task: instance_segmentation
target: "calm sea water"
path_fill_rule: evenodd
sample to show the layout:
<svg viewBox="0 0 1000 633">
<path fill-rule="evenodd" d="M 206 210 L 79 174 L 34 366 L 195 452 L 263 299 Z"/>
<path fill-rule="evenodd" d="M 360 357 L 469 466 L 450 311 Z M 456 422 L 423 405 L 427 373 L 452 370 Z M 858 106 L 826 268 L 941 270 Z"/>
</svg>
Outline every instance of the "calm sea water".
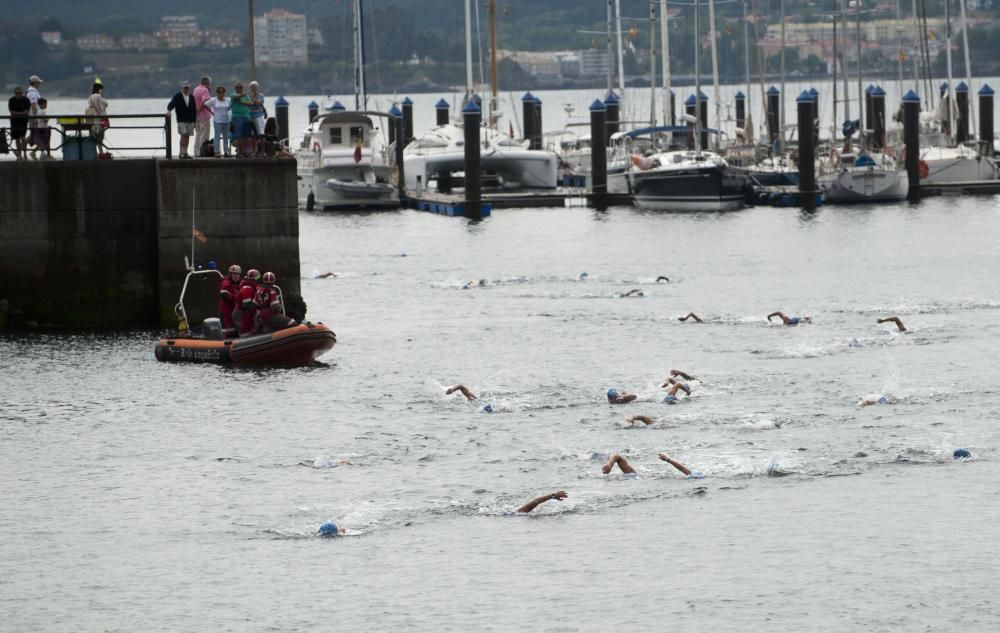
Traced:
<svg viewBox="0 0 1000 633">
<path fill-rule="evenodd" d="M 282 631 L 327 630 L 499 631 L 712 630 L 841 631 L 998 630 L 1000 417 L 1000 294 L 1000 198 L 932 199 L 916 205 L 822 209 L 813 215 L 764 207 L 723 215 L 656 214 L 629 208 L 501 210 L 480 223 L 413 212 L 301 216 L 302 286 L 311 318 L 332 324 L 340 341 L 322 364 L 302 369 L 245 370 L 157 363 L 153 355 L 154 331 L 95 335 L 24 334 L 0 338 L 0 627 L 5 631 Z M 675 406 L 662 405 L 659 384 L 671 367 L 696 374 L 692 397 Z M 601 475 L 602 459 L 614 450 L 627 455 L 641 476 Z M 531 497 L 561 489 L 570 495 L 523 517 L 511 511 Z M 777 309 L 814 316 L 814 324 L 788 328 L 766 322 L 765 314 Z M 655 457 L 664 450 L 707 476 L 690 481 Z M 612 385 L 640 394 L 632 405 L 609 406 L 603 394 Z M 328 519 L 357 535 L 329 540 L 314 533 Z M 482 396 L 475 404 L 443 389 L 460 380 Z M 892 313 L 904 319 L 907 335 L 874 321 Z M 629 429 L 625 416 L 654 415 L 656 426 Z M 957 446 L 970 448 L 975 459 L 953 463 L 949 454 Z M 859 399 L 880 393 L 889 403 L 859 409 Z M 676 321 L 690 309 L 707 319 L 703 325 Z M 643 298 L 618 298 L 631 287 L 644 290 Z"/>
</svg>

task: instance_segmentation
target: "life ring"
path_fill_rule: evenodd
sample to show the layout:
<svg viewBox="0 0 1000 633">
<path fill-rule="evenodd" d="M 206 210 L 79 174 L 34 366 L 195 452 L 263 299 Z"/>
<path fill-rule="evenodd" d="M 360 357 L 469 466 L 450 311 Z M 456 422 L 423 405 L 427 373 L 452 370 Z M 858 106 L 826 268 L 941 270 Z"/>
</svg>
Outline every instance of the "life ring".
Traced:
<svg viewBox="0 0 1000 633">
<path fill-rule="evenodd" d="M 929 165 L 925 160 L 921 159 L 919 162 L 918 167 L 919 178 L 924 179 L 928 178 L 929 174 Z"/>
<path fill-rule="evenodd" d="M 318 153 L 321 151 L 321 147 L 320 143 L 316 142 L 314 142 L 313 147 L 313 151 Z"/>
</svg>

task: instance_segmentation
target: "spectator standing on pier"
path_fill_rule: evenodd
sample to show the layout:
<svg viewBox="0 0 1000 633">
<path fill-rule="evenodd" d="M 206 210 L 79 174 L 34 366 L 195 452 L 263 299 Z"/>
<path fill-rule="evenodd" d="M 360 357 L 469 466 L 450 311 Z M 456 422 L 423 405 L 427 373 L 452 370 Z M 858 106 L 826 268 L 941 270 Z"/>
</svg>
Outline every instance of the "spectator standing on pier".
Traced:
<svg viewBox="0 0 1000 633">
<path fill-rule="evenodd" d="M 254 138 L 254 154 L 260 155 L 262 148 L 262 142 L 265 134 L 266 114 L 266 110 L 264 104 L 265 96 L 260 92 L 259 83 L 253 80 L 250 84 L 250 103 L 249 107 L 252 127 L 251 131 Z"/>
<path fill-rule="evenodd" d="M 203 109 L 205 104 L 211 97 L 211 79 L 207 76 L 203 76 L 200 81 L 199 85 L 194 88 L 193 95 L 195 102 L 196 113 L 195 136 L 195 146 L 194 150 L 195 156 L 202 156 L 201 148 L 212 136 L 212 114 L 210 110 Z"/>
<path fill-rule="evenodd" d="M 100 79 L 96 79 L 92 86 L 92 91 L 87 102 L 87 109 L 86 114 L 98 117 L 93 120 L 92 134 L 97 141 L 99 153 L 103 153 L 104 148 L 103 139 L 107 128 L 110 127 L 110 122 L 107 117 L 108 101 L 104 98 L 103 91 L 104 87 Z"/>
<path fill-rule="evenodd" d="M 176 93 L 168 104 L 168 117 L 170 111 L 175 111 L 178 132 L 180 136 L 180 158 L 192 158 L 188 153 L 189 141 L 195 130 L 196 120 L 196 103 L 191 91 L 190 83 L 186 81 L 182 83 L 181 91 Z"/>
<path fill-rule="evenodd" d="M 235 86 L 235 92 L 230 99 L 232 114 L 232 135 L 236 156 L 240 157 L 246 154 L 247 139 L 251 134 L 250 96 L 246 94 L 242 83 L 238 82 Z"/>
<path fill-rule="evenodd" d="M 43 80 L 36 75 L 32 75 L 29 79 L 29 87 L 25 95 L 31 104 L 30 117 L 38 116 L 38 102 L 41 98 L 40 91 L 40 86 Z M 39 126 L 37 120 L 33 119 L 28 122 L 29 132 L 28 143 L 37 148 L 39 140 L 37 130 Z M 32 156 L 34 159 L 36 150 L 32 150 Z"/>
<path fill-rule="evenodd" d="M 222 85 L 216 88 L 216 96 L 206 101 L 203 105 L 203 110 L 210 112 L 212 117 L 214 128 L 214 143 L 213 152 L 215 157 L 229 156 L 230 127 L 232 114 L 231 105 L 225 94 L 225 89 Z"/>
<path fill-rule="evenodd" d="M 40 117 L 37 121 L 37 128 L 34 130 L 36 139 L 35 143 L 38 150 L 43 153 L 42 159 L 52 159 L 50 146 L 51 130 L 47 116 L 47 100 L 44 98 L 39 98 L 36 116 Z"/>
<path fill-rule="evenodd" d="M 31 109 L 31 103 L 25 95 L 22 86 L 16 86 L 14 92 L 14 96 L 8 100 L 8 109 L 11 116 L 10 123 L 11 138 L 14 142 L 14 152 L 17 160 L 23 160 L 27 158 L 26 147 L 26 138 L 28 123 L 28 116 Z"/>
</svg>

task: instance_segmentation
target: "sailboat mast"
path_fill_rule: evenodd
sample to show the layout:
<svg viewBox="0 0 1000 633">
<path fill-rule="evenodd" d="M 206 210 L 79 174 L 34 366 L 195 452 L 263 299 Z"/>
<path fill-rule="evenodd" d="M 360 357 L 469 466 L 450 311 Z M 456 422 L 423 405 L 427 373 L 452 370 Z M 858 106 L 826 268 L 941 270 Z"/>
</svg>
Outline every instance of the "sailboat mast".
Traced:
<svg viewBox="0 0 1000 633">
<path fill-rule="evenodd" d="M 897 90 L 900 97 L 903 95 L 903 62 L 902 37 L 901 0 L 896 0 L 896 25 L 897 45 L 898 75 Z"/>
<path fill-rule="evenodd" d="M 465 101 L 468 102 L 472 100 L 473 96 L 473 74 L 472 51 L 471 24 L 471 0 L 465 0 L 465 28 L 466 50 L 466 96 Z"/>
<path fill-rule="evenodd" d="M 613 84 L 612 43 L 613 17 L 612 0 L 607 0 L 607 36 L 606 40 L 607 60 L 607 95 L 611 95 Z"/>
<path fill-rule="evenodd" d="M 701 47 L 700 38 L 700 21 L 699 0 L 694 0 L 694 4 L 695 28 L 694 32 L 695 54 L 694 58 L 695 74 L 695 127 L 694 143 L 697 158 L 701 158 L 701 95 L 700 72 L 700 51 Z"/>
<path fill-rule="evenodd" d="M 952 73 L 952 54 L 951 29 L 950 0 L 944 0 L 946 28 L 946 74 L 948 90 L 947 97 L 947 116 L 949 144 L 955 136 L 953 114 L 954 96 L 954 85 Z"/>
<path fill-rule="evenodd" d="M 847 24 L 846 1 L 840 0 L 842 23 L 844 27 L 842 36 L 844 45 L 841 50 L 842 62 L 843 82 L 844 96 L 843 100 L 844 106 L 844 121 L 850 121 L 850 103 L 847 62 L 847 37 L 846 39 Z"/>
<path fill-rule="evenodd" d="M 743 26 L 744 50 L 746 95 L 745 108 L 748 113 L 750 106 L 751 82 L 750 52 L 749 50 L 749 25 L 748 8 L 749 0 L 742 1 L 743 15 Z"/>
<path fill-rule="evenodd" d="M 498 102 L 497 91 L 498 87 L 497 78 L 496 45 L 496 0 L 490 0 L 488 6 L 489 22 L 490 54 L 490 84 L 491 92 L 489 118 L 489 123 L 491 127 L 496 127 L 496 115 L 498 108 Z"/>
<path fill-rule="evenodd" d="M 960 19 L 962 31 L 964 58 L 966 83 L 969 90 L 968 108 L 969 116 L 968 127 L 970 134 L 970 138 L 974 135 L 975 113 L 974 105 L 976 100 L 975 95 L 977 94 L 973 87 L 971 70 L 970 53 L 968 38 L 968 25 L 966 17 L 966 11 L 965 0 L 960 0 Z"/>
<path fill-rule="evenodd" d="M 671 80 L 670 71 L 669 48 L 668 11 L 667 0 L 660 0 L 660 31 L 662 63 L 663 104 L 664 113 L 664 125 L 672 125 L 672 121 L 673 105 L 671 101 Z"/>
<path fill-rule="evenodd" d="M 832 79 L 833 101 L 833 133 L 832 138 L 835 142 L 837 125 L 839 120 L 837 115 L 838 109 L 837 78 L 838 56 L 837 18 L 836 14 L 833 14 L 833 29 L 832 33 L 833 43 L 833 68 Z"/>
<path fill-rule="evenodd" d="M 860 147 L 864 150 L 865 111 L 863 98 L 862 75 L 862 53 L 860 24 L 861 6 L 861 0 L 854 0 L 856 13 L 856 32 L 857 72 L 858 102 L 859 114 L 858 113 Z"/>
<path fill-rule="evenodd" d="M 362 0 L 355 0 L 354 6 L 355 56 L 355 110 L 362 111 L 367 109 L 367 98 L 365 80 L 365 67 L 363 17 Z"/>
<path fill-rule="evenodd" d="M 615 0 L 615 23 L 617 38 L 617 57 L 618 77 L 620 96 L 624 98 L 625 88 L 625 81 L 623 55 L 620 0 Z"/>
<path fill-rule="evenodd" d="M 717 37 L 714 6 L 714 0 L 709 0 L 709 23 L 710 47 L 713 78 L 714 124 L 717 130 L 721 128 L 721 102 L 719 82 L 719 75 L 717 49 Z M 715 147 L 718 148 L 719 137 L 717 133 L 714 138 Z"/>
<path fill-rule="evenodd" d="M 650 127 L 656 127 L 656 92 L 655 88 L 656 78 L 656 53 L 655 49 L 656 21 L 656 0 L 649 0 L 650 20 L 650 119 Z"/>
<path fill-rule="evenodd" d="M 781 0 L 780 5 L 781 23 L 780 34 L 781 40 L 780 63 L 780 73 L 781 93 L 780 97 L 782 101 L 786 101 L 786 86 L 785 82 L 786 74 L 786 48 L 785 5 L 784 0 Z M 785 111 L 786 109 L 781 102 L 779 105 L 779 137 L 784 147 Z"/>
</svg>

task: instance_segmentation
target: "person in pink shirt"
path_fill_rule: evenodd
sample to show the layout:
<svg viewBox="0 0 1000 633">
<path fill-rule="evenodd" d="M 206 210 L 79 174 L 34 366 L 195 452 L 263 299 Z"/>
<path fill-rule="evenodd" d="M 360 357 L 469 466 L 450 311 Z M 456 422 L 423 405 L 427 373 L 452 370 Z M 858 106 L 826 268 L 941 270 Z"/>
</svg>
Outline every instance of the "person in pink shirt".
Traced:
<svg viewBox="0 0 1000 633">
<path fill-rule="evenodd" d="M 195 142 L 194 150 L 195 156 L 201 156 L 201 148 L 204 142 L 211 138 L 211 127 L 212 113 L 210 110 L 203 108 L 204 103 L 212 97 L 211 90 L 211 79 L 207 76 L 203 76 L 200 81 L 199 85 L 194 89 L 193 94 L 196 109 Z"/>
</svg>

